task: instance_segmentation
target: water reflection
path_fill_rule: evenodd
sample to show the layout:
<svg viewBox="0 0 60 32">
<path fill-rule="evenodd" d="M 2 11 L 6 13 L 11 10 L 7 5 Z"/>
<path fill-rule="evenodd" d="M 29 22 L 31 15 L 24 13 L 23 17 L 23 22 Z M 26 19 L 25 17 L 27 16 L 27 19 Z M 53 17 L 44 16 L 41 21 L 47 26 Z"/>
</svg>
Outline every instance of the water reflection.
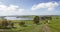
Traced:
<svg viewBox="0 0 60 32">
<path fill-rule="evenodd" d="M 5 19 L 10 20 L 33 20 L 33 18 L 22 18 L 10 17 L 5 17 Z"/>
</svg>

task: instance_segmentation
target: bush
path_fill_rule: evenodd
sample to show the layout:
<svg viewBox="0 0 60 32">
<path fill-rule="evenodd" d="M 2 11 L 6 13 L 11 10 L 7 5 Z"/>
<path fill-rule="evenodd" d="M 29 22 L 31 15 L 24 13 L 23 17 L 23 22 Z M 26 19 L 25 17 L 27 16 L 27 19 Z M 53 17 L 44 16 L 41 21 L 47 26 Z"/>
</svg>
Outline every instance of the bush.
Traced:
<svg viewBox="0 0 60 32">
<path fill-rule="evenodd" d="M 7 20 L 5 18 L 3 21 L 2 20 L 0 24 L 2 28 L 7 28 L 8 24 L 9 24 Z"/>
<path fill-rule="evenodd" d="M 25 24 L 25 22 L 20 22 L 19 24 L 20 26 L 24 26 Z"/>
<path fill-rule="evenodd" d="M 9 25 L 12 29 L 14 27 L 14 23 L 11 21 L 9 21 Z"/>
<path fill-rule="evenodd" d="M 13 26 L 13 22 L 9 21 L 6 20 L 8 19 L 2 19 L 4 20 L 0 21 L 0 28 L 12 28 Z"/>
</svg>

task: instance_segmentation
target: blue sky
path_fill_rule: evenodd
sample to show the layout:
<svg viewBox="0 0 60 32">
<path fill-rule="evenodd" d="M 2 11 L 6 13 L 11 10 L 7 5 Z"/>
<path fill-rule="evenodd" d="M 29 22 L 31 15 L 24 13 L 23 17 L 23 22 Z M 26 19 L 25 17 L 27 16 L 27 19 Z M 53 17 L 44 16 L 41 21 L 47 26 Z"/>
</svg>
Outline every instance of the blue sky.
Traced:
<svg viewBox="0 0 60 32">
<path fill-rule="evenodd" d="M 60 15 L 60 0 L 0 0 L 0 16 L 13 15 Z"/>
</svg>

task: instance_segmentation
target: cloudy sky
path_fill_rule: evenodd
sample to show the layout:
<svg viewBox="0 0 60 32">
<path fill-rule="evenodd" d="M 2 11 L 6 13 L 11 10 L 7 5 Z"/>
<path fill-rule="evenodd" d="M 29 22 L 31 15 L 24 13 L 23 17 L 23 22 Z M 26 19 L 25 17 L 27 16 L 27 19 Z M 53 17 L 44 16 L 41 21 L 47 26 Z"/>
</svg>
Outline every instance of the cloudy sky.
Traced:
<svg viewBox="0 0 60 32">
<path fill-rule="evenodd" d="M 60 15 L 60 0 L 0 0 L 0 16 L 5 16 L 8 15 L 6 16 L 11 15 Z"/>
</svg>

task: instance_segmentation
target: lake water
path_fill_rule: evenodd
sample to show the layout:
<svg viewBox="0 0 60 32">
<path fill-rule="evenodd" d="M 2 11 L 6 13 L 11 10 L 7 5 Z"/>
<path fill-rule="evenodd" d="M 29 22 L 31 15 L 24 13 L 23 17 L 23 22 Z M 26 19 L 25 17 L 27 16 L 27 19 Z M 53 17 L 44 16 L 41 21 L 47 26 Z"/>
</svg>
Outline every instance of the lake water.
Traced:
<svg viewBox="0 0 60 32">
<path fill-rule="evenodd" d="M 10 20 L 33 20 L 33 18 L 22 18 L 10 17 L 5 17 L 5 19 Z"/>
</svg>

